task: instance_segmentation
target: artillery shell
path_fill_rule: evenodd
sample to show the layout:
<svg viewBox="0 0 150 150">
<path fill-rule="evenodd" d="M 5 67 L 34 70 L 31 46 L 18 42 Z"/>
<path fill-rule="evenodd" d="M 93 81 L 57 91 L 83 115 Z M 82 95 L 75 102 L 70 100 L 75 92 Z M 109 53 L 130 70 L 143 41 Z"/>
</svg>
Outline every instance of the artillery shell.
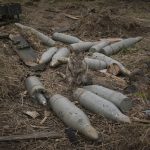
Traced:
<svg viewBox="0 0 150 150">
<path fill-rule="evenodd" d="M 112 55 L 120 51 L 121 49 L 126 48 L 127 48 L 133 45 L 143 39 L 141 38 L 143 37 L 138 37 L 134 38 L 131 38 L 125 39 L 119 42 L 114 43 L 103 48 L 102 53 L 105 53 L 103 54 L 110 56 L 108 55 Z"/>
<path fill-rule="evenodd" d="M 106 68 L 107 66 L 107 64 L 103 61 L 97 59 L 85 58 L 84 59 L 85 63 L 87 64 L 89 69 L 96 70 L 101 70 Z"/>
<path fill-rule="evenodd" d="M 120 112 L 120 111 L 114 104 L 107 100 L 91 92 L 81 88 L 78 88 L 74 93 L 74 98 L 78 100 L 81 105 L 82 105 L 89 110 L 95 113 L 116 121 L 122 122 L 126 122 L 130 123 L 131 122 L 128 116 L 125 115 Z"/>
<path fill-rule="evenodd" d="M 108 41 L 103 41 L 98 44 L 91 47 L 89 51 L 92 52 L 101 52 L 102 48 L 103 48 L 111 43 Z"/>
<path fill-rule="evenodd" d="M 52 56 L 56 53 L 57 49 L 56 47 L 51 47 L 53 48 L 49 48 L 46 52 L 43 53 L 39 61 L 39 65 L 40 64 L 48 63 L 52 58 Z"/>
<path fill-rule="evenodd" d="M 99 139 L 98 138 L 98 134 L 96 130 L 92 126 L 88 118 L 84 112 L 77 107 L 71 102 L 68 99 L 61 95 L 57 94 L 53 96 L 52 96 L 50 100 L 49 99 L 50 106 L 52 109 L 63 122 L 70 127 L 71 127 L 77 130 L 89 138 L 93 140 Z"/>
<path fill-rule="evenodd" d="M 46 99 L 43 94 L 46 92 L 46 91 L 43 85 L 40 81 L 38 77 L 34 76 L 29 76 L 25 81 L 25 85 L 27 90 L 29 94 L 33 99 L 38 101 L 40 104 L 44 105 L 48 104 L 47 103 Z"/>
<path fill-rule="evenodd" d="M 110 101 L 118 107 L 123 112 L 127 112 L 130 108 L 131 110 L 132 105 L 132 101 L 126 96 L 119 92 L 106 88 L 102 86 L 94 85 L 90 85 L 88 86 L 84 86 L 83 88 L 96 94 L 101 97 Z"/>
<path fill-rule="evenodd" d="M 61 65 L 61 61 L 58 60 L 61 60 L 63 58 L 68 57 L 70 53 L 70 50 L 66 48 L 60 48 L 54 55 L 52 58 L 52 60 L 50 64 L 51 67 L 55 67 L 59 65 L 60 63 Z"/>
<path fill-rule="evenodd" d="M 71 44 L 81 42 L 81 40 L 76 37 L 65 34 L 61 33 L 57 33 L 57 32 L 53 34 L 52 38 L 57 41 L 59 41 L 65 43 Z"/>
<path fill-rule="evenodd" d="M 93 53 L 92 57 L 93 59 L 97 59 L 105 62 L 107 65 L 108 66 L 112 64 L 117 64 L 120 68 L 121 72 L 126 75 L 130 75 L 130 71 L 125 68 L 121 63 L 116 60 L 112 59 L 112 58 L 100 53 L 94 52 L 96 53 Z"/>
<path fill-rule="evenodd" d="M 94 45 L 98 44 L 100 42 L 81 42 L 79 43 L 71 44 L 71 48 L 72 47 L 74 51 L 79 52 L 87 51 L 88 50 Z"/>
<path fill-rule="evenodd" d="M 39 93 L 36 93 L 35 96 L 39 103 L 45 106 L 46 106 L 47 102 L 47 101 L 43 94 Z"/>
<path fill-rule="evenodd" d="M 19 23 L 15 23 L 16 26 L 24 30 L 29 30 L 39 38 L 45 45 L 49 46 L 53 46 L 55 43 L 56 42 L 49 37 L 40 32 L 35 29 L 31 27 L 26 26 Z"/>
</svg>

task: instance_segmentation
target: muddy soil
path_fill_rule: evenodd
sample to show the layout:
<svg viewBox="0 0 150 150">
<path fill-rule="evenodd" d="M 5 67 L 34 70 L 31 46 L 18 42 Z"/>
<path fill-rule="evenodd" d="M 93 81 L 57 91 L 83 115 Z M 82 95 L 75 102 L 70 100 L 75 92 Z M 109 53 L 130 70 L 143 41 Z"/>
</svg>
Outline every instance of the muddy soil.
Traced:
<svg viewBox="0 0 150 150">
<path fill-rule="evenodd" d="M 83 108 L 73 99 L 70 87 L 60 76 L 57 72 L 61 72 L 65 74 L 66 65 L 63 65 L 55 69 L 53 69 L 48 66 L 44 72 L 38 72 L 40 78 L 50 95 L 57 93 L 64 95 L 86 112 L 92 123 L 99 133 L 100 137 L 98 141 L 91 141 L 82 136 L 81 134 L 77 133 L 78 144 L 72 144 L 65 134 L 65 131 L 68 127 L 64 125 L 60 119 L 51 111 L 49 117 L 41 127 L 40 122 L 44 116 L 44 112 L 47 108 L 34 104 L 26 92 L 24 85 L 25 76 L 33 72 L 27 67 L 26 67 L 13 50 L 11 42 L 5 39 L 0 39 L 0 131 L 1 129 L 0 136 L 23 134 L 32 133 L 38 131 L 55 131 L 63 136 L 63 138 L 57 139 L 52 139 L 48 138 L 43 140 L 37 140 L 35 139 L 27 141 L 9 142 L 0 142 L 0 150 L 42 150 L 61 149 L 59 150 L 81 149 L 92 150 L 107 149 L 114 150 L 112 149 L 125 150 L 129 149 L 142 150 L 140 149 L 147 150 L 150 148 L 150 123 L 134 122 L 130 124 L 117 123 L 91 113 Z M 25 0 L 22 3 L 23 12 L 21 18 L 21 23 L 31 26 L 50 36 L 56 31 L 59 32 L 64 32 L 76 36 L 85 41 L 95 41 L 101 38 L 112 37 L 128 37 L 143 36 L 144 39 L 133 47 L 120 52 L 112 57 L 123 63 L 127 68 L 133 72 L 135 72 L 131 78 L 125 77 L 128 82 L 128 88 L 126 89 L 121 88 L 114 84 L 115 87 L 110 87 L 126 93 L 130 97 L 134 104 L 132 109 L 127 113 L 131 118 L 148 119 L 142 111 L 150 108 L 150 91 L 149 87 L 150 73 L 150 60 L 149 62 L 150 54 L 150 2 L 138 0 L 137 1 L 121 0 L 108 1 L 102 0 L 97 1 L 93 0 L 89 1 L 73 1 L 69 0 L 63 2 L 58 0 L 50 1 L 46 0 L 32 1 Z M 0 27 L 0 33 L 19 33 L 20 29 L 16 28 L 14 24 L 4 26 Z M 38 118 L 34 119 L 24 115 L 23 111 L 27 111 L 31 110 L 39 112 L 40 116 Z M 98 74 L 100 72 L 90 71 L 91 76 L 101 80 L 103 78 Z M 39 56 L 45 50 L 45 46 L 41 45 L 35 49 L 39 52 Z M 80 18 L 76 20 L 67 17 L 64 14 L 69 14 Z M 108 87 L 111 80 L 106 83 Z"/>
</svg>

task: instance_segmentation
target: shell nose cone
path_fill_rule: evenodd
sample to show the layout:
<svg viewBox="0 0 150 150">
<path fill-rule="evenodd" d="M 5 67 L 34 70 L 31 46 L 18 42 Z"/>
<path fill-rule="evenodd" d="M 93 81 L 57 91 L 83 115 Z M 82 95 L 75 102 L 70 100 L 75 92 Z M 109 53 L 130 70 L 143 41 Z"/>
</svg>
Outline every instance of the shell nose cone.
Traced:
<svg viewBox="0 0 150 150">
<path fill-rule="evenodd" d="M 45 101 L 41 101 L 41 104 L 44 106 L 48 105 L 47 104 L 47 102 Z"/>
<path fill-rule="evenodd" d="M 139 36 L 137 38 L 139 41 L 143 39 L 143 37 Z"/>
<path fill-rule="evenodd" d="M 51 67 L 55 67 L 57 65 L 57 61 L 52 61 L 50 65 Z"/>
<path fill-rule="evenodd" d="M 119 121 L 127 123 L 131 123 L 131 121 L 129 117 L 125 115 L 119 117 Z"/>
<path fill-rule="evenodd" d="M 99 138 L 98 133 L 94 127 L 93 129 L 93 127 L 88 125 L 88 127 L 87 125 L 84 129 L 84 134 L 89 138 L 93 140 L 97 140 Z"/>
</svg>

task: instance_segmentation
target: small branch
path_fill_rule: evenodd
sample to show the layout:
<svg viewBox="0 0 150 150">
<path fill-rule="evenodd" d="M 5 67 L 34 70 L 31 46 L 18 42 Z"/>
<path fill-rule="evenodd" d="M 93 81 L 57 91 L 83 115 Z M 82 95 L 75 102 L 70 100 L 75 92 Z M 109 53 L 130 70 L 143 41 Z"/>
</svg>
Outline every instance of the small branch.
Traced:
<svg viewBox="0 0 150 150">
<path fill-rule="evenodd" d="M 55 139 L 56 138 L 60 138 L 63 136 L 55 132 L 37 132 L 35 133 L 23 135 L 17 135 L 3 136 L 0 137 L 0 142 L 5 141 L 16 141 L 23 140 L 36 139 L 51 138 Z"/>
<path fill-rule="evenodd" d="M 141 119 L 134 117 L 133 116 L 133 120 L 132 118 L 133 122 L 137 122 L 146 124 L 150 124 L 150 120 Z"/>
<path fill-rule="evenodd" d="M 75 16 L 67 14 L 64 13 L 65 16 L 72 19 L 76 20 L 80 19 L 79 16 Z"/>
</svg>

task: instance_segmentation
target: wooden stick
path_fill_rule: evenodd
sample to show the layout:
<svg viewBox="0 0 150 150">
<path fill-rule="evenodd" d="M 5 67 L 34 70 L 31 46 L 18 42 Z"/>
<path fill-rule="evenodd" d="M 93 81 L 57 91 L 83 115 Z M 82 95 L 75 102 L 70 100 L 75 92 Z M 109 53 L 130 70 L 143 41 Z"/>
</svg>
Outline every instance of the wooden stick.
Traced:
<svg viewBox="0 0 150 150">
<path fill-rule="evenodd" d="M 3 136 L 0 137 L 0 142 L 5 141 L 16 141 L 23 140 L 36 139 L 51 138 L 55 139 L 56 138 L 60 138 L 63 136 L 55 132 L 37 132 L 35 133 L 23 135 L 17 135 Z"/>
<path fill-rule="evenodd" d="M 0 39 L 8 39 L 9 38 L 9 34 L 5 33 L 0 33 Z"/>
<path fill-rule="evenodd" d="M 148 124 L 150 124 L 150 120 L 142 119 L 138 119 L 140 118 L 133 117 L 132 121 L 133 120 L 135 122 L 143 123 Z"/>
<path fill-rule="evenodd" d="M 94 77 L 92 78 L 93 82 L 93 84 L 96 84 L 101 85 L 108 88 L 115 89 L 114 87 L 118 87 L 122 89 L 126 88 L 127 86 L 127 84 L 125 80 L 116 76 L 110 74 L 106 72 L 102 72 L 100 71 L 99 77 Z"/>
<path fill-rule="evenodd" d="M 102 38 L 99 40 L 106 40 L 112 43 L 118 42 L 124 39 L 120 38 Z"/>
<path fill-rule="evenodd" d="M 72 19 L 77 20 L 79 19 L 79 16 L 75 16 L 67 14 L 64 13 L 65 16 Z"/>
</svg>

